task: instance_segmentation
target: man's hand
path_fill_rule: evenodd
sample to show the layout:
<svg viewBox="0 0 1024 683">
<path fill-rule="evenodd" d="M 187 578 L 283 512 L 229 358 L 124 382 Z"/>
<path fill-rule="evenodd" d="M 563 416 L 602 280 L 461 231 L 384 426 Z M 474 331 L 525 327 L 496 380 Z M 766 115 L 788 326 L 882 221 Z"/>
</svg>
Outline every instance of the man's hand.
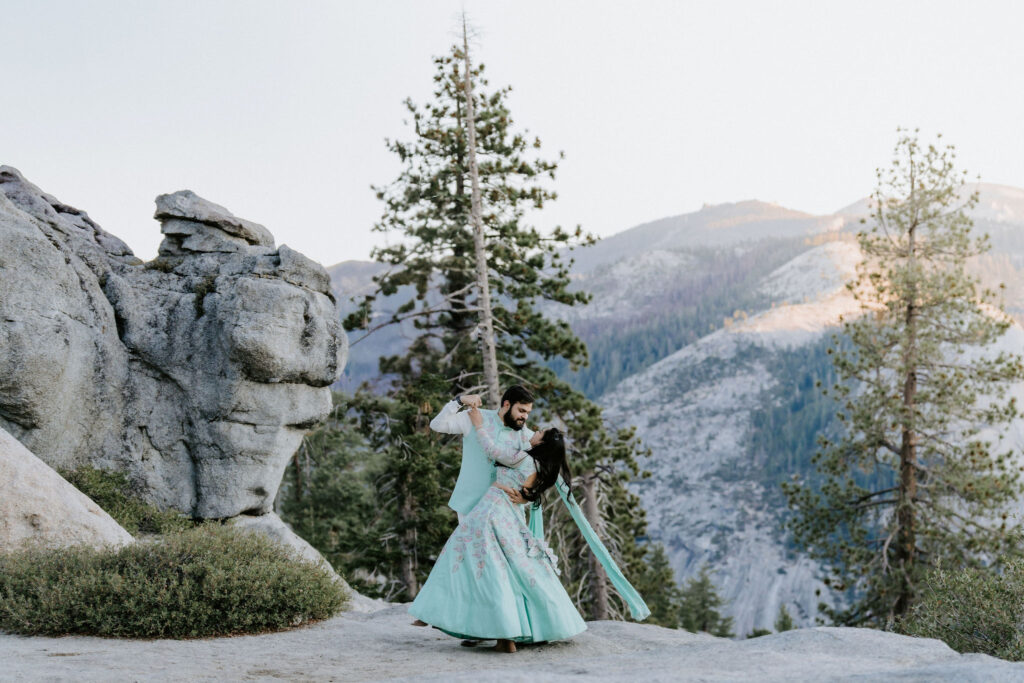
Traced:
<svg viewBox="0 0 1024 683">
<path fill-rule="evenodd" d="M 476 394 L 470 394 L 466 395 L 462 395 L 461 398 L 462 405 L 467 407 L 480 409 L 482 406 L 482 400 L 480 396 Z"/>
<path fill-rule="evenodd" d="M 504 485 L 495 483 L 494 485 L 506 493 L 512 503 L 517 505 L 529 502 L 520 494 L 520 492 Z"/>
</svg>

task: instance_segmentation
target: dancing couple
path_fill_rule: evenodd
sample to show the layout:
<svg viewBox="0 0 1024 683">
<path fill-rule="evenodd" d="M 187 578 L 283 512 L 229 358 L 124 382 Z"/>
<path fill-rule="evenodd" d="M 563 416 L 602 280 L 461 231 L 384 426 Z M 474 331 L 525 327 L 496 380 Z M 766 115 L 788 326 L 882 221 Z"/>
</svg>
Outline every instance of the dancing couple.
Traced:
<svg viewBox="0 0 1024 683">
<path fill-rule="evenodd" d="M 635 619 L 642 620 L 651 613 L 639 595 L 627 581 L 587 521 L 570 491 L 571 478 L 566 458 L 564 435 L 555 426 L 534 433 L 525 426 L 535 399 L 523 386 L 512 386 L 502 395 L 500 411 L 484 410 L 479 395 L 463 395 L 448 403 L 429 425 L 436 432 L 463 435 L 462 467 L 448 505 L 458 513 L 459 523 L 442 550 L 428 578 L 409 609 L 419 625 L 431 625 L 472 645 L 484 640 L 496 640 L 499 652 L 516 652 L 516 643 L 538 643 L 569 638 L 587 629 L 584 622 L 561 583 L 555 555 L 544 540 L 540 501 L 545 490 L 554 487 Z M 524 512 L 527 503 L 531 505 L 529 523 Z"/>
</svg>

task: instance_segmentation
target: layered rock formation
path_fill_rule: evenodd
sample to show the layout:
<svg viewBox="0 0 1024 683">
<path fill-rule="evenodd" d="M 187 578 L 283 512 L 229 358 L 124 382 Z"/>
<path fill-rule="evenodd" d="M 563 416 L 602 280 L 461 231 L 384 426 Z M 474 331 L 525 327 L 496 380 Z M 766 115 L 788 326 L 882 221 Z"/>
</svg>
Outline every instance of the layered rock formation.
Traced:
<svg viewBox="0 0 1024 683">
<path fill-rule="evenodd" d="M 35 542 L 54 547 L 85 544 L 95 546 L 120 546 L 133 542 L 132 536 L 90 499 L 80 492 L 4 430 L 0 428 L 0 548 L 16 547 L 25 542 Z"/>
<path fill-rule="evenodd" d="M 11 167 L 0 167 L 0 424 L 51 466 L 71 468 L 85 464 L 126 471 L 152 502 L 206 519 L 269 513 L 285 467 L 309 427 L 322 419 L 331 408 L 329 385 L 339 377 L 348 347 L 327 275 L 320 265 L 283 245 L 276 249 L 269 231 L 187 191 L 157 197 L 156 217 L 165 236 L 158 259 L 143 264 L 122 241 L 102 230 L 86 214 L 42 192 Z"/>
</svg>

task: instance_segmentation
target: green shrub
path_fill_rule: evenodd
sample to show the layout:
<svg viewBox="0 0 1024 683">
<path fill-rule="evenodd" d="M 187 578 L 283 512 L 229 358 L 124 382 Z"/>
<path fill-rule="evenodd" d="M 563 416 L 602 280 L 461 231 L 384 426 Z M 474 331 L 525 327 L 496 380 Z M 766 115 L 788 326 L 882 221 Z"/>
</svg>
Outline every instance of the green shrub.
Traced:
<svg viewBox="0 0 1024 683">
<path fill-rule="evenodd" d="M 99 550 L 84 546 L 61 549 L 33 547 L 0 554 L 0 630 L 27 635 L 85 634 L 110 637 L 185 638 L 260 632 L 281 629 L 332 616 L 343 608 L 349 597 L 327 570 L 299 560 L 287 549 L 264 536 L 210 523 L 150 542 L 141 542 L 118 549 Z"/>
<path fill-rule="evenodd" d="M 92 467 L 83 467 L 72 471 L 60 471 L 61 476 L 96 503 L 131 534 L 148 533 L 162 534 L 185 530 L 193 525 L 193 521 L 175 510 L 162 510 L 141 500 L 134 491 L 125 473 L 97 469 Z"/>
<path fill-rule="evenodd" d="M 216 277 L 211 275 L 205 277 L 195 285 L 194 294 L 194 301 L 195 315 L 198 320 L 204 313 L 204 302 L 206 295 L 216 291 L 215 287 Z"/>
<path fill-rule="evenodd" d="M 1012 560 L 1001 574 L 992 569 L 967 568 L 953 571 L 938 569 L 929 574 L 920 590 L 918 597 L 907 616 L 897 624 L 898 630 L 909 635 L 941 639 L 958 652 L 984 653 L 1004 659 L 1019 661 L 1024 659 L 1024 561 Z"/>
<path fill-rule="evenodd" d="M 162 257 L 158 257 L 150 261 L 144 263 L 144 268 L 148 270 L 157 270 L 161 272 L 168 273 L 173 272 L 173 271 L 177 264 L 173 261 Z"/>
</svg>

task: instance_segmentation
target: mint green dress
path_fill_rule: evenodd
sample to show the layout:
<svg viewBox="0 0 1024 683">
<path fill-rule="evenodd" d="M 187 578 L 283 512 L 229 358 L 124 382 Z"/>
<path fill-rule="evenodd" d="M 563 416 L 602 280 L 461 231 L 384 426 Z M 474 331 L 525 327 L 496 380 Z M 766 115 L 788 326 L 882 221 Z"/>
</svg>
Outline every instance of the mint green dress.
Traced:
<svg viewBox="0 0 1024 683">
<path fill-rule="evenodd" d="M 523 506 L 513 504 L 502 490 L 491 486 L 447 541 L 427 580 L 409 609 L 411 615 L 456 637 L 472 639 L 506 639 L 518 642 L 554 641 L 569 638 L 585 630 L 586 625 L 560 582 L 554 553 L 543 539 L 534 536 L 526 523 Z M 511 467 L 497 467 L 496 482 L 517 490 L 535 470 L 533 457 L 525 456 Z"/>
<path fill-rule="evenodd" d="M 528 526 L 525 520 L 524 506 L 513 504 L 502 490 L 492 485 L 464 518 L 444 547 L 422 589 L 408 610 L 411 615 L 456 637 L 481 640 L 506 639 L 518 642 L 554 641 L 569 638 L 585 630 L 586 626 L 560 581 L 556 557 L 545 541 L 539 504 L 532 508 Z M 614 562 L 608 551 L 588 522 L 560 475 L 555 486 L 572 518 L 635 620 L 645 619 L 651 611 Z M 495 439 L 495 426 L 486 424 L 474 429 L 487 458 L 505 465 L 497 468 L 496 483 L 518 490 L 536 470 L 533 458 L 513 444 Z"/>
</svg>

